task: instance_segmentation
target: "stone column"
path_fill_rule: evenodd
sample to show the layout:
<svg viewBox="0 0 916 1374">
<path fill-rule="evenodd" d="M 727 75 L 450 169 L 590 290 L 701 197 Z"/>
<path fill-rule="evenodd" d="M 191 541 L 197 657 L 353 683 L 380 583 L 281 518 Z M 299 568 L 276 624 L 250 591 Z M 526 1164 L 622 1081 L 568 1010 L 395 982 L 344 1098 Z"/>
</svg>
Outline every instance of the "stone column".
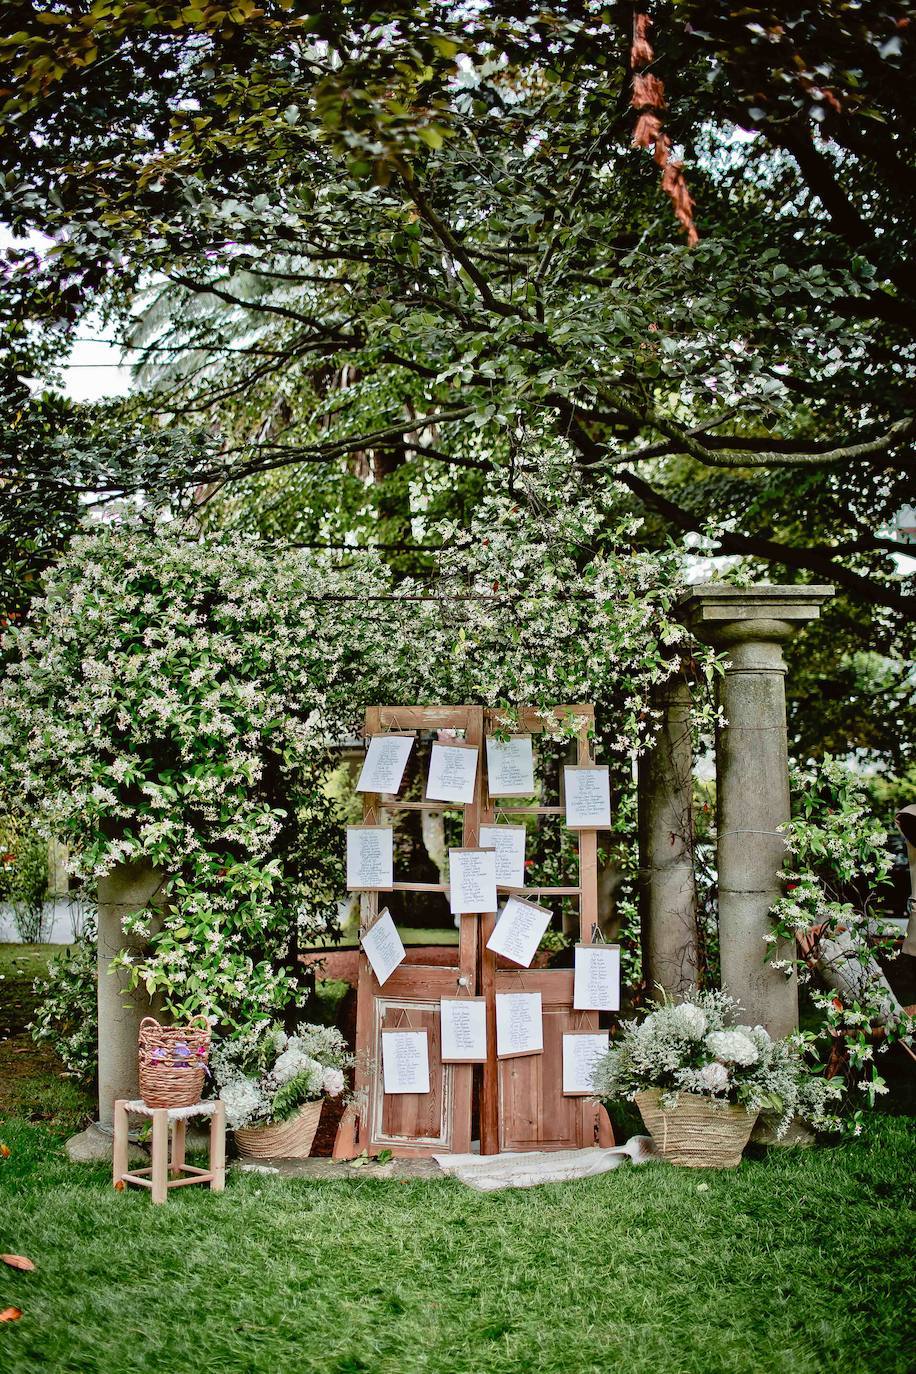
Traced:
<svg viewBox="0 0 916 1374">
<path fill-rule="evenodd" d="M 659 988 L 672 995 L 680 995 L 697 986 L 699 969 L 697 929 L 697 902 L 692 851 L 693 831 L 692 791 L 693 773 L 689 686 L 681 676 L 666 684 L 658 701 L 664 716 L 655 746 L 639 762 L 640 898 L 644 978 L 650 996 L 656 996 Z"/>
<path fill-rule="evenodd" d="M 819 616 L 821 603 L 834 593 L 830 586 L 762 586 L 748 589 L 713 583 L 692 590 L 685 596 L 682 609 L 688 624 L 697 635 L 728 655 L 729 665 L 720 686 L 720 700 L 727 723 L 717 738 L 718 866 L 720 951 L 723 988 L 739 1000 L 747 1023 L 764 1025 L 774 1036 L 784 1036 L 798 1026 L 797 980 L 769 967 L 769 957 L 795 958 L 793 942 L 776 948 L 765 941 L 773 926 L 768 913 L 781 894 L 780 874 L 786 849 L 780 828 L 790 816 L 784 675 L 786 671 L 781 646 L 801 625 Z"/>
<path fill-rule="evenodd" d="M 150 904 L 161 907 L 161 900 L 157 900 L 165 874 L 143 862 L 119 865 L 98 884 L 98 967 L 99 1061 L 99 1122 L 105 1128 L 112 1127 L 114 1099 L 136 1097 L 139 1091 L 137 1050 L 138 1028 L 143 1017 L 157 1011 L 143 988 L 130 989 L 127 970 L 111 968 L 111 960 L 121 950 L 143 952 L 147 944 L 146 936 L 125 935 L 121 920 Z M 153 919 L 154 930 L 159 918 Z"/>
</svg>

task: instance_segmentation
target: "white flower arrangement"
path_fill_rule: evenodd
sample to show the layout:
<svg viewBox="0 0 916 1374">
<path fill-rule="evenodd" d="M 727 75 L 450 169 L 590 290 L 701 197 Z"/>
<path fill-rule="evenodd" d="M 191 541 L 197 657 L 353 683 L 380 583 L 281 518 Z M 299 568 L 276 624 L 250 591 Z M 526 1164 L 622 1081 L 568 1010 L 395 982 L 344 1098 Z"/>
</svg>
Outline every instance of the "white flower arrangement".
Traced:
<svg viewBox="0 0 916 1374">
<path fill-rule="evenodd" d="M 353 1062 L 342 1035 L 334 1028 L 311 1025 L 302 1025 L 294 1035 L 288 1035 L 277 1025 L 260 1020 L 238 1039 L 224 1041 L 213 1048 L 210 1063 L 220 1098 L 226 1106 L 227 1123 L 233 1129 L 272 1124 L 289 1119 L 304 1103 L 342 1095 L 346 1087 L 345 1071 Z"/>
<path fill-rule="evenodd" d="M 841 1095 L 840 1083 L 814 1075 L 804 1060 L 805 1039 L 798 1035 L 775 1041 L 762 1026 L 735 1025 L 740 1005 L 726 993 L 713 990 L 693 992 L 680 1003 L 655 1003 L 651 1012 L 641 1021 L 623 1022 L 619 1040 L 597 1064 L 592 1078 L 596 1097 L 606 1101 L 633 1100 L 641 1090 L 659 1089 L 664 1110 L 676 1108 L 679 1092 L 698 1093 L 715 1104 L 742 1103 L 749 1111 L 765 1111 L 777 1118 L 776 1135 L 784 1134 L 794 1116 L 801 1115 L 816 1127 L 835 1126 L 835 1119 L 827 1114 L 827 1103 Z"/>
</svg>

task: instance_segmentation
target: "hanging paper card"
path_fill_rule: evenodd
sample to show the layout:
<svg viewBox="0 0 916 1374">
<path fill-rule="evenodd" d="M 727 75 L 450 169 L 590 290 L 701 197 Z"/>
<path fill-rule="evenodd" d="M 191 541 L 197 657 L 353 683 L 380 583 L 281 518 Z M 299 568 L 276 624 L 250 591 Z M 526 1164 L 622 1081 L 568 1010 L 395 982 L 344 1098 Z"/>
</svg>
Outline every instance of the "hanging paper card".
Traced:
<svg viewBox="0 0 916 1374">
<path fill-rule="evenodd" d="M 544 908 L 511 896 L 505 903 L 494 930 L 487 943 L 487 948 L 523 967 L 529 967 L 553 914 Z"/>
<path fill-rule="evenodd" d="M 386 908 L 378 917 L 370 929 L 361 936 L 362 946 L 379 984 L 382 985 L 405 958 L 405 950 L 391 916 Z"/>
<path fill-rule="evenodd" d="M 401 785 L 404 771 L 413 743 L 413 737 L 395 734 L 372 736 L 369 742 L 367 753 L 356 787 L 356 791 L 391 795 L 397 793 Z"/>
<path fill-rule="evenodd" d="M 589 1095 L 593 1094 L 592 1077 L 596 1063 L 609 1049 L 609 1032 L 574 1031 L 564 1033 L 562 1039 L 563 1075 L 563 1094 L 568 1096 L 577 1095 Z"/>
<path fill-rule="evenodd" d="M 393 828 L 389 826 L 347 826 L 347 889 L 366 890 L 393 890 Z"/>
<path fill-rule="evenodd" d="M 620 1007 L 620 947 L 612 945 L 580 945 L 575 946 L 575 969 L 573 1007 L 577 1010 L 598 1010 L 617 1011 Z"/>
<path fill-rule="evenodd" d="M 497 1044 L 497 1058 L 516 1057 L 543 1053 L 542 997 L 540 992 L 528 993 L 495 993 Z"/>
<path fill-rule="evenodd" d="M 487 826 L 481 825 L 479 833 L 481 847 L 495 848 L 496 887 L 513 888 L 524 888 L 524 874 L 526 831 L 525 825 L 499 825 Z"/>
<path fill-rule="evenodd" d="M 446 1063 L 485 1063 L 487 1056 L 486 1013 L 486 998 L 459 997 L 441 999 L 441 1062 Z"/>
<path fill-rule="evenodd" d="M 564 768 L 565 786 L 566 824 L 569 829 L 606 829 L 611 826 L 608 766 L 568 766 Z"/>
<path fill-rule="evenodd" d="M 535 790 L 532 740 L 530 735 L 512 736 L 506 742 L 487 736 L 487 788 L 490 797 L 507 796 L 532 796 Z"/>
<path fill-rule="evenodd" d="M 384 1093 L 389 1094 L 427 1094 L 430 1090 L 428 1034 L 427 1029 L 393 1029 L 383 1028 L 381 1033 Z"/>
<path fill-rule="evenodd" d="M 456 743 L 444 744 L 435 741 L 432 745 L 426 792 L 426 799 L 444 801 L 469 805 L 474 799 L 478 754 L 478 747 Z"/>
<path fill-rule="evenodd" d="M 496 871 L 496 852 L 491 848 L 449 849 L 450 907 L 452 914 L 476 913 L 493 913 L 497 910 Z"/>
</svg>

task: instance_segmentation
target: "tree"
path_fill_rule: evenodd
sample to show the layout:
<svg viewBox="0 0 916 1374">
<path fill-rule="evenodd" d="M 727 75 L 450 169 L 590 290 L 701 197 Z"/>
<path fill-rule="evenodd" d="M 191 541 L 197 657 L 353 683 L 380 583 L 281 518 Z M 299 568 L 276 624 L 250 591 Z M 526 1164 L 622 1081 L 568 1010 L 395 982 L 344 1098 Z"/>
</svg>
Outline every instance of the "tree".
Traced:
<svg viewBox="0 0 916 1374">
<path fill-rule="evenodd" d="M 132 331 L 138 291 L 155 283 L 174 304 L 144 333 L 145 356 L 174 364 L 137 404 L 171 424 L 205 420 L 217 442 L 190 461 L 181 479 L 227 510 L 274 504 L 274 531 L 308 542 L 347 542 L 352 534 L 385 544 L 423 546 L 426 508 L 453 501 L 463 525 L 484 484 L 510 487 L 525 502 L 531 477 L 545 466 L 580 473 L 595 493 L 642 513 L 648 542 L 687 535 L 777 576 L 835 582 L 843 593 L 828 621 L 867 686 L 864 650 L 880 653 L 878 682 L 912 718 L 913 683 L 885 663 L 912 656 L 913 578 L 899 574 L 893 520 L 913 483 L 913 194 L 904 136 L 912 117 L 912 33 L 905 5 L 734 7 L 670 2 L 635 20 L 630 6 L 508 4 L 467 14 L 433 3 L 377 12 L 368 6 L 179 9 L 168 5 L 23 8 L 23 28 L 8 44 L 4 213 L 13 225 L 60 235 L 51 258 L 29 264 L 20 313 L 53 309 L 65 329 L 97 300 Z"/>
</svg>

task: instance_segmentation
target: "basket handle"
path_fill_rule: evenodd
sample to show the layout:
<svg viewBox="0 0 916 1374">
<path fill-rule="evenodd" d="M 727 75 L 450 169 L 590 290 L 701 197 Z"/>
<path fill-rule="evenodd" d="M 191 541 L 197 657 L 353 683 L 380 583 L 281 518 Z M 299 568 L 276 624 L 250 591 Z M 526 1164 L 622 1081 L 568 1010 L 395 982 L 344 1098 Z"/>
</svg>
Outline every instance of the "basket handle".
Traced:
<svg viewBox="0 0 916 1374">
<path fill-rule="evenodd" d="M 138 1032 L 143 1033 L 145 1029 L 153 1028 L 156 1030 L 161 1030 L 162 1028 L 160 1024 L 156 1018 L 148 1016 L 141 1021 Z"/>
</svg>

